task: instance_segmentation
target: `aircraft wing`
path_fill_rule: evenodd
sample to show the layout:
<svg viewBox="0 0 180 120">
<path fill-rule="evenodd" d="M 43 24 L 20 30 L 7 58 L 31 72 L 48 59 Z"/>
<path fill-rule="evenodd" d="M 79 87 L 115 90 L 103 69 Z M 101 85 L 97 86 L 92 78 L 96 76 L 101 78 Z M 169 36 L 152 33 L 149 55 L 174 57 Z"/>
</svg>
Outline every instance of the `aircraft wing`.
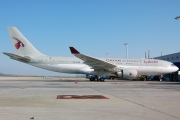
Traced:
<svg viewBox="0 0 180 120">
<path fill-rule="evenodd" d="M 84 63 L 92 67 L 93 69 L 98 70 L 111 70 L 116 67 L 118 66 L 115 65 L 100 59 L 96 58 L 83 54 L 82 54 L 73 47 L 70 47 L 70 50 L 72 54 L 73 54 L 78 58 L 84 61 Z"/>
<path fill-rule="evenodd" d="M 30 62 L 30 58 L 24 57 L 14 54 L 6 52 L 4 52 L 2 53 L 10 57 L 11 59 L 18 60 L 18 61 L 27 63 Z"/>
</svg>

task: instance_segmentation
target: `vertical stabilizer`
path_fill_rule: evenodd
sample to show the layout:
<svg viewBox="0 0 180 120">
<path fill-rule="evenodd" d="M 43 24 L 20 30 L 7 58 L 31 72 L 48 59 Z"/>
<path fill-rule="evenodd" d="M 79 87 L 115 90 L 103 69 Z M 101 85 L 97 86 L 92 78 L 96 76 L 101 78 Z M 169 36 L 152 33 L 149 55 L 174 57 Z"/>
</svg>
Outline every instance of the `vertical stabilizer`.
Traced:
<svg viewBox="0 0 180 120">
<path fill-rule="evenodd" d="M 28 41 L 19 30 L 15 27 L 8 27 L 8 31 L 10 36 L 10 38 L 12 42 L 12 44 L 14 48 L 15 54 L 23 56 L 34 55 L 42 56 L 43 55 L 44 57 L 44 54 L 41 53 Z"/>
</svg>

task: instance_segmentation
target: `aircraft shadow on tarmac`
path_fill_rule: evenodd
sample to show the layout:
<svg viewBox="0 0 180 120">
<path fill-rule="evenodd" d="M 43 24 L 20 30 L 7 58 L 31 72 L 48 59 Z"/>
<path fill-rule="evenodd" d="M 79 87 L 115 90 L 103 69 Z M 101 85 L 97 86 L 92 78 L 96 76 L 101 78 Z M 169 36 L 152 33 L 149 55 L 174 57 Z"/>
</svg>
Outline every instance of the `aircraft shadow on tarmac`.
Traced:
<svg viewBox="0 0 180 120">
<path fill-rule="evenodd" d="M 34 80 L 36 79 L 30 80 L 32 79 L 26 80 L 21 79 L 13 80 L 0 80 L 3 81 L 9 82 L 7 81 L 12 82 L 17 82 L 15 81 L 20 82 L 92 82 L 93 83 L 94 82 L 99 83 L 103 83 L 99 81 L 90 81 L 87 79 L 88 80 L 84 79 L 80 79 L 80 80 L 75 78 L 73 79 L 63 79 L 59 78 L 61 79 L 48 79 Z M 127 82 L 130 80 L 125 81 L 127 80 L 107 80 L 104 82 Z"/>
<path fill-rule="evenodd" d="M 158 82 L 154 83 L 149 83 L 147 84 L 156 85 L 180 85 L 180 82 Z"/>
<path fill-rule="evenodd" d="M 13 82 L 74 82 L 77 80 L 2 80 L 0 81 Z M 82 80 L 78 80 L 78 82 L 88 82 L 90 81 Z"/>
</svg>

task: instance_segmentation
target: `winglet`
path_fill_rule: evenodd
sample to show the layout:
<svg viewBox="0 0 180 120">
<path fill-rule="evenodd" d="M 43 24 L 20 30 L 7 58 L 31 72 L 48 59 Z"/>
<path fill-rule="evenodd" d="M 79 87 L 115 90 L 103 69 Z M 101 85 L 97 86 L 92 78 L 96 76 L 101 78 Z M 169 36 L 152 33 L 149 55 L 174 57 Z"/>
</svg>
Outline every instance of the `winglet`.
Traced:
<svg viewBox="0 0 180 120">
<path fill-rule="evenodd" d="M 79 50 L 78 52 L 74 47 L 69 47 L 72 54 L 80 54 Z"/>
</svg>

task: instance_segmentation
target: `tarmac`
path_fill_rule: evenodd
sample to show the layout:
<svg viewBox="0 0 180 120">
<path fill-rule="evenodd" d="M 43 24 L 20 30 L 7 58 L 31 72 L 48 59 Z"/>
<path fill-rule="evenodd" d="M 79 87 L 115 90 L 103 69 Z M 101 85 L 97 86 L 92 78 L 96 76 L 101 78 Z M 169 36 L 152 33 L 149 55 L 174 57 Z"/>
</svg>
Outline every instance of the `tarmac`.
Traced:
<svg viewBox="0 0 180 120">
<path fill-rule="evenodd" d="M 148 81 L 140 81 L 118 80 L 107 80 L 104 82 L 91 82 L 85 78 L 59 78 L 27 77 L 0 77 L 0 120 L 67 120 L 180 120 L 180 82 Z M 57 99 L 57 95 L 73 95 L 77 96 L 96 95 L 100 95 L 105 97 L 109 99 Z"/>
</svg>

